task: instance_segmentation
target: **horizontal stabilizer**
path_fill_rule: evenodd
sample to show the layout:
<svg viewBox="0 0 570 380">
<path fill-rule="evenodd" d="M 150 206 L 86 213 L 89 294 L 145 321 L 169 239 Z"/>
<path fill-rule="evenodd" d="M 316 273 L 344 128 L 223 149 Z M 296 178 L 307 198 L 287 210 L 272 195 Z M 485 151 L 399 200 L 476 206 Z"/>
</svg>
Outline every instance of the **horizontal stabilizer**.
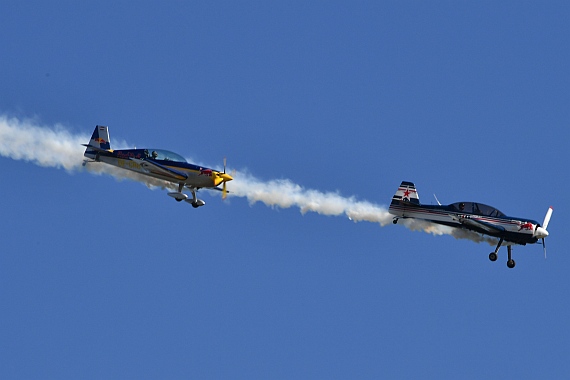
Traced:
<svg viewBox="0 0 570 380">
<path fill-rule="evenodd" d="M 113 150 L 107 149 L 101 149 L 100 147 L 88 144 L 80 144 L 90 149 L 99 152 L 110 152 Z"/>
</svg>

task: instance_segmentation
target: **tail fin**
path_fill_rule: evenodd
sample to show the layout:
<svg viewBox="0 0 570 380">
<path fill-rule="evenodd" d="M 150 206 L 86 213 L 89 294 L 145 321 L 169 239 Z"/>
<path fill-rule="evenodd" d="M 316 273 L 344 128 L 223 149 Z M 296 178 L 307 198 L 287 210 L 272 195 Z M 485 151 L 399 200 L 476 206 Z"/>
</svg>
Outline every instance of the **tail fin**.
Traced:
<svg viewBox="0 0 570 380">
<path fill-rule="evenodd" d="M 89 142 L 89 144 L 83 144 L 87 147 L 84 155 L 91 155 L 95 154 L 99 151 L 110 151 L 110 141 L 109 134 L 107 126 L 96 126 Z"/>
<path fill-rule="evenodd" d="M 404 202 L 413 204 L 420 205 L 419 198 L 415 185 L 412 182 L 402 181 L 400 186 L 395 194 L 392 199 L 392 203 L 396 202 L 399 203 Z"/>
</svg>

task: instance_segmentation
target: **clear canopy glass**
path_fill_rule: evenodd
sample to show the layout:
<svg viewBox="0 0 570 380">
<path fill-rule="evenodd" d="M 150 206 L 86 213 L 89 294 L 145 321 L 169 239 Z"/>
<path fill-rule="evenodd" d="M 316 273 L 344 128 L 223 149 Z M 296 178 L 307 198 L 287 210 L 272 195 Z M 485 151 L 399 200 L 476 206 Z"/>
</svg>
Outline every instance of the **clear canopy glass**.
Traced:
<svg viewBox="0 0 570 380">
<path fill-rule="evenodd" d="M 186 163 L 187 162 L 185 158 L 184 158 L 178 154 L 170 151 L 158 149 L 145 149 L 145 156 L 152 159 L 159 160 L 171 161 L 182 162 Z"/>
<path fill-rule="evenodd" d="M 451 205 L 453 207 L 459 212 L 463 212 L 475 214 L 488 216 L 497 217 L 505 216 L 505 214 L 493 207 L 484 204 L 472 202 L 458 202 Z"/>
</svg>

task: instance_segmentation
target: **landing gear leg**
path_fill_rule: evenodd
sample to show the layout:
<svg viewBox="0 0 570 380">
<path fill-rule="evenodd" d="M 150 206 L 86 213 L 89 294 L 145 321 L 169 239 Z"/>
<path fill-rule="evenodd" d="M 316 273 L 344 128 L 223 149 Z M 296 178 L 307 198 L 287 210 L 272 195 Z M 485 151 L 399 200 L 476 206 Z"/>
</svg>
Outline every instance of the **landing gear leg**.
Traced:
<svg viewBox="0 0 570 380">
<path fill-rule="evenodd" d="M 508 245 L 510 246 L 507 246 L 508 252 L 508 259 L 507 264 L 508 268 L 514 268 L 516 264 L 516 263 L 512 258 L 512 246 Z"/>
<path fill-rule="evenodd" d="M 489 255 L 489 259 L 492 261 L 496 261 L 498 257 L 498 252 L 502 243 L 504 239 L 502 238 L 500 238 L 499 242 L 494 252 L 491 252 Z"/>
<path fill-rule="evenodd" d="M 202 200 L 197 198 L 196 191 L 196 189 L 195 188 L 191 188 L 192 196 L 192 200 L 188 199 L 187 202 L 191 203 L 191 205 L 195 208 L 205 205 L 205 201 Z"/>
<path fill-rule="evenodd" d="M 180 202 L 184 200 L 187 200 L 188 196 L 186 194 L 182 193 L 182 190 L 184 185 L 183 183 L 179 183 L 178 188 L 178 192 L 170 192 L 166 194 L 172 197 L 178 202 Z"/>
<path fill-rule="evenodd" d="M 183 185 L 184 185 L 183 183 L 179 183 L 178 189 L 178 193 L 182 193 Z M 180 202 L 185 199 L 182 198 L 176 198 L 174 199 L 178 202 Z"/>
</svg>

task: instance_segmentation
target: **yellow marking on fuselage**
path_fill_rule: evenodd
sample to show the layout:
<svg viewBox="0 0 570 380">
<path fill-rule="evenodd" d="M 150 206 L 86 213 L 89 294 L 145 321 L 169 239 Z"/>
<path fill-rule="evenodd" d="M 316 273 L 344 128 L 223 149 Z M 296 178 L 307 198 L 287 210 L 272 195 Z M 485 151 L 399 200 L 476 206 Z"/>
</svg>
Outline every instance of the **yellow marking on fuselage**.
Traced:
<svg viewBox="0 0 570 380">
<path fill-rule="evenodd" d="M 194 180 L 209 180 L 213 182 L 213 186 L 217 186 L 223 181 L 216 176 L 222 173 L 214 170 L 208 169 L 205 170 L 212 170 L 209 172 L 204 173 L 202 170 L 196 170 L 188 168 L 176 167 L 178 166 L 163 165 L 170 169 L 182 172 L 185 172 L 189 174 L 193 174 L 190 180 L 193 176 Z"/>
<path fill-rule="evenodd" d="M 131 160 L 118 159 L 118 166 L 122 168 L 140 171 L 142 171 L 142 169 L 141 165 Z"/>
<path fill-rule="evenodd" d="M 184 168 L 175 166 L 163 165 L 166 167 L 173 170 L 186 172 L 189 173 L 194 173 L 204 177 L 213 177 L 213 173 L 221 173 L 213 170 L 212 170 L 212 174 L 206 174 L 199 170 L 195 170 L 188 168 Z"/>
</svg>

